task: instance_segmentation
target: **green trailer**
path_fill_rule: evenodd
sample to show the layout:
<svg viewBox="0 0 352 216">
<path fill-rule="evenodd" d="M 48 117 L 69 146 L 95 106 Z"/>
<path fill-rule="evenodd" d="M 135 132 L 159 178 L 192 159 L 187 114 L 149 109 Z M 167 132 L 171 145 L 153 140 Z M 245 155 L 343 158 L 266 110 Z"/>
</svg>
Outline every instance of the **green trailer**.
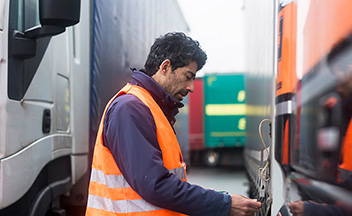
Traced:
<svg viewBox="0 0 352 216">
<path fill-rule="evenodd" d="M 190 131 L 189 140 L 191 155 L 203 158 L 206 164 L 212 166 L 220 164 L 232 164 L 234 160 L 238 161 L 240 158 L 242 162 L 242 148 L 245 144 L 246 126 L 246 113 L 245 97 L 244 74 L 210 74 L 198 79 L 197 85 L 195 85 L 195 93 L 190 95 L 189 102 L 190 116 L 189 121 Z M 201 111 L 199 108 L 199 104 L 203 104 Z M 234 156 L 237 153 L 240 157 Z M 204 124 L 199 124 L 200 121 Z"/>
<path fill-rule="evenodd" d="M 230 75 L 209 75 L 204 77 L 204 107 L 205 119 L 204 117 L 205 125 L 205 148 L 230 147 L 243 147 L 245 140 L 246 119 L 245 116 L 245 103 L 244 76 L 241 74 L 232 74 Z"/>
</svg>

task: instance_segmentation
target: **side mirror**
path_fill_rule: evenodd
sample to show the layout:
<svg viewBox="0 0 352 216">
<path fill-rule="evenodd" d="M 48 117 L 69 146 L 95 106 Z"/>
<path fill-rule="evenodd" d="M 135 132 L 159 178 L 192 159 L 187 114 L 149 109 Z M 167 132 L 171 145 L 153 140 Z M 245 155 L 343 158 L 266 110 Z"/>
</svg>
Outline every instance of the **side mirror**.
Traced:
<svg viewBox="0 0 352 216">
<path fill-rule="evenodd" d="M 53 36 L 61 33 L 65 31 L 65 28 L 76 24 L 79 22 L 80 14 L 80 4 L 81 0 L 39 0 L 39 11 L 41 27 L 37 27 L 33 29 L 30 29 L 24 33 L 26 38 L 36 39 L 42 37 Z"/>
<path fill-rule="evenodd" d="M 28 59 L 34 57 L 36 54 L 36 40 L 39 38 L 54 36 L 60 34 L 64 32 L 66 27 L 72 26 L 78 23 L 80 18 L 80 12 L 81 0 L 39 0 L 39 12 L 40 22 L 41 26 L 37 26 L 33 28 L 27 30 L 23 33 L 15 31 L 13 35 L 12 42 L 14 48 L 12 54 L 15 58 L 20 59 Z"/>
<path fill-rule="evenodd" d="M 49 25 L 59 26 L 64 27 L 68 27 L 76 24 L 79 22 L 80 14 L 80 0 L 40 0 L 39 3 L 40 18 L 40 22 L 42 26 Z"/>
</svg>

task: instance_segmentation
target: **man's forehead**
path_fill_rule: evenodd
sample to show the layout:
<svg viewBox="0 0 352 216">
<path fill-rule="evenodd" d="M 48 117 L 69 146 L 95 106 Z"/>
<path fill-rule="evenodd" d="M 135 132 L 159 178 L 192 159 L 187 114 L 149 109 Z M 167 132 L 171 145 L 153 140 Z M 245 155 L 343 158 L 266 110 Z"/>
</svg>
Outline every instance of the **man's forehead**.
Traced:
<svg viewBox="0 0 352 216">
<path fill-rule="evenodd" d="M 198 65 L 196 61 L 191 61 L 187 66 L 189 72 L 195 75 L 196 75 Z"/>
</svg>

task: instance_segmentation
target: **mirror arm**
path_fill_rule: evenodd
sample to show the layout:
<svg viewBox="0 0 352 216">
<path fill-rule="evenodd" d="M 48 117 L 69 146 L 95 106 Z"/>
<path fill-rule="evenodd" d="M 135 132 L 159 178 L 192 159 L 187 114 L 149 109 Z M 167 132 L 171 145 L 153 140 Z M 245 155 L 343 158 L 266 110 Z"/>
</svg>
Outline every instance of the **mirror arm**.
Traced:
<svg viewBox="0 0 352 216">
<path fill-rule="evenodd" d="M 65 27 L 60 26 L 48 25 L 43 25 L 45 26 L 36 27 L 25 31 L 24 35 L 26 38 L 35 39 L 35 40 L 39 38 L 51 36 L 54 36 L 62 33 L 65 32 Z"/>
<path fill-rule="evenodd" d="M 34 57 L 36 53 L 36 40 L 28 38 L 25 37 L 23 33 L 18 31 L 14 31 L 13 33 L 11 47 L 12 45 L 11 51 L 12 49 L 12 56 L 15 58 L 25 60 L 23 59 L 28 59 Z"/>
</svg>

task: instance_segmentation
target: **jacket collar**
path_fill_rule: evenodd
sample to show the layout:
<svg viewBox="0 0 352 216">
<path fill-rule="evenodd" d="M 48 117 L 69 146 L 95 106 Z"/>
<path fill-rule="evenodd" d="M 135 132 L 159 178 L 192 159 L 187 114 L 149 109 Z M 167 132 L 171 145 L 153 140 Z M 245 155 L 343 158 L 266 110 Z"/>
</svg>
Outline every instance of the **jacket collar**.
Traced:
<svg viewBox="0 0 352 216">
<path fill-rule="evenodd" d="M 174 125 L 175 121 L 175 117 L 178 112 L 179 112 L 178 109 L 183 107 L 184 105 L 169 94 L 152 78 L 143 72 L 134 70 L 132 76 L 131 80 L 128 82 L 132 85 L 136 85 L 141 87 L 147 90 L 162 110 L 164 114 L 167 118 L 171 125 Z"/>
</svg>

